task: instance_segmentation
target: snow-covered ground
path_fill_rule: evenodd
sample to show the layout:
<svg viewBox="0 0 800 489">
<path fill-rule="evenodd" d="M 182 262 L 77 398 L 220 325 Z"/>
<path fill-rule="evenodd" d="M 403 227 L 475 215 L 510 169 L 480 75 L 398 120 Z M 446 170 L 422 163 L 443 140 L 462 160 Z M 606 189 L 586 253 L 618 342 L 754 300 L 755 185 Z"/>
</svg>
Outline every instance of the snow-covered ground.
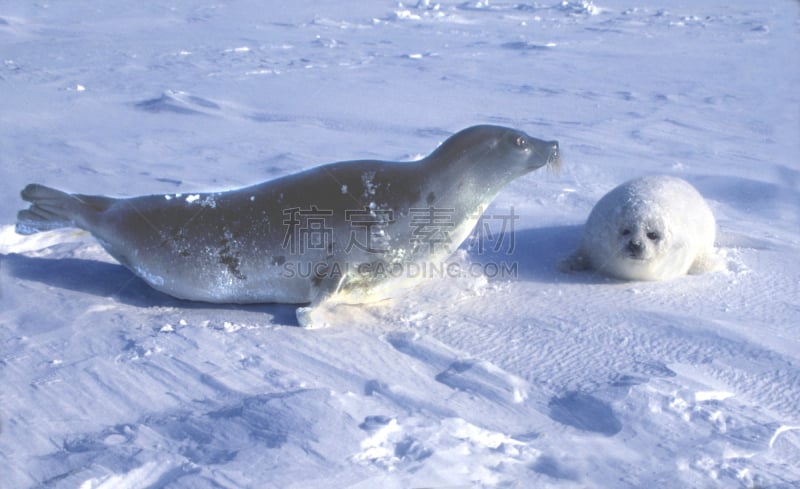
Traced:
<svg viewBox="0 0 800 489">
<path fill-rule="evenodd" d="M 0 462 L 2 488 L 182 488 L 797 487 L 800 482 L 800 229 L 800 9 L 797 2 L 616 0 L 531 2 L 459 0 L 402 5 L 392 1 L 261 2 L 257 0 L 144 2 L 35 2 L 15 0 L 0 2 Z M 230 189 L 336 160 L 371 158 L 407 161 L 428 153 L 449 134 L 475 123 L 503 124 L 561 143 L 566 165 L 559 174 L 539 170 L 509 185 L 487 212 L 518 215 L 510 241 L 491 254 L 466 247 L 453 259 L 476 264 L 490 276 L 437 277 L 391 302 L 335 309 L 329 329 L 310 331 L 297 327 L 293 306 L 277 305 L 238 307 L 185 303 L 155 292 L 113 260 L 85 233 L 67 230 L 22 237 L 12 231 L 22 186 L 34 181 L 77 192 L 122 195 Z M 626 283 L 558 271 L 557 262 L 573 250 L 590 207 L 609 189 L 631 177 L 659 173 L 684 177 L 707 198 L 717 218 L 724 270 L 657 283 Z M 499 263 L 516 273 L 495 274 Z"/>
</svg>

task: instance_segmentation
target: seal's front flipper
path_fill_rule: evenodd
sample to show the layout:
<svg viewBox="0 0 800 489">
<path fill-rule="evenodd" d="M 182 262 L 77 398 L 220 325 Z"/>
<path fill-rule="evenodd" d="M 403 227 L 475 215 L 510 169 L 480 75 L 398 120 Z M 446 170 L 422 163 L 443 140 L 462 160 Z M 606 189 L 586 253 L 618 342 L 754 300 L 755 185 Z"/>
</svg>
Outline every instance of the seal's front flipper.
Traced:
<svg viewBox="0 0 800 489">
<path fill-rule="evenodd" d="M 558 264 L 559 270 L 564 273 L 569 273 L 587 270 L 591 268 L 591 265 L 586 255 L 580 249 L 571 255 L 561 260 Z"/>
<path fill-rule="evenodd" d="M 306 306 L 297 308 L 296 315 L 300 327 L 307 329 L 322 329 L 330 327 L 330 323 L 321 317 L 323 315 L 321 309 L 325 306 Z"/>
<path fill-rule="evenodd" d="M 315 277 L 312 289 L 312 301 L 309 306 L 299 307 L 296 312 L 297 319 L 300 326 L 307 329 L 320 329 L 330 327 L 330 322 L 327 317 L 336 301 L 332 299 L 340 289 L 345 280 L 345 276 L 326 276 L 324 277 Z"/>
<path fill-rule="evenodd" d="M 21 211 L 17 214 L 16 232 L 25 235 L 66 227 L 80 227 L 85 228 L 85 223 L 90 214 L 101 212 L 108 208 L 115 199 L 96 196 L 75 195 L 45 186 L 37 184 L 29 184 L 21 193 L 22 199 L 32 204 L 29 208 Z"/>
</svg>

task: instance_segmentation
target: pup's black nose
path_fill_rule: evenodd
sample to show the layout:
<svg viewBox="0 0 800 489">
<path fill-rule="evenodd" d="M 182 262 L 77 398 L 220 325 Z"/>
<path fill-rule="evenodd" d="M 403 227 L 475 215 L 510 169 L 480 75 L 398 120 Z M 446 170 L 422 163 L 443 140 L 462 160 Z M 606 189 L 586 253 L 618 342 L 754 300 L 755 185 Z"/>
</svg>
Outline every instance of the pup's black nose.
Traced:
<svg viewBox="0 0 800 489">
<path fill-rule="evenodd" d="M 633 254 L 635 255 L 639 255 L 643 251 L 644 247 L 642 242 L 638 240 L 630 240 L 627 246 L 627 250 Z"/>
</svg>

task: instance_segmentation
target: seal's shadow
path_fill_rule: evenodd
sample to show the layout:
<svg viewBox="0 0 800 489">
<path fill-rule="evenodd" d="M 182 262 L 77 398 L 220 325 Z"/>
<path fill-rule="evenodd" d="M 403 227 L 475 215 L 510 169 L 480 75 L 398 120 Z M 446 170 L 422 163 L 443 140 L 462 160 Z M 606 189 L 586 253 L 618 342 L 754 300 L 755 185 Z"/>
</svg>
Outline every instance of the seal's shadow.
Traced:
<svg viewBox="0 0 800 489">
<path fill-rule="evenodd" d="M 606 283 L 608 279 L 590 271 L 572 272 L 568 273 L 561 270 L 558 264 L 576 250 L 584 225 L 568 225 L 514 230 L 512 243 L 507 235 L 496 252 L 488 242 L 483 252 L 476 251 L 475 246 L 468 249 L 471 262 L 483 264 L 486 272 L 498 270 L 493 266 L 506 264 L 506 268 L 517 267 L 515 279 L 546 283 Z M 501 279 L 510 277 L 497 277 Z"/>
<path fill-rule="evenodd" d="M 199 309 L 242 310 L 267 313 L 273 316 L 276 323 L 287 325 L 298 325 L 295 315 L 296 306 L 284 304 L 254 304 L 250 305 L 205 303 L 178 299 L 160 292 L 152 288 L 122 265 L 93 260 L 70 258 L 52 258 L 30 257 L 18 254 L 0 255 L 0 266 L 16 278 L 42 283 L 54 287 L 105 297 L 110 297 L 121 303 L 138 307 L 150 307 L 157 306 Z"/>
<path fill-rule="evenodd" d="M 38 282 L 51 286 L 111 298 L 122 303 L 139 307 L 163 306 L 198 309 L 243 310 L 271 314 L 277 324 L 298 325 L 295 314 L 297 305 L 281 304 L 217 304 L 180 300 L 155 290 L 122 265 L 100 261 L 74 258 L 49 258 L 33 257 L 17 254 L 0 255 L 0 264 L 5 271 L 20 279 Z M 597 283 L 609 280 L 590 272 L 564 273 L 559 268 L 559 262 L 575 250 L 583 226 L 555 226 L 514 231 L 513 247 L 506 242 L 497 252 L 487 245 L 483 253 L 469 249 L 469 257 L 472 262 L 491 266 L 504 263 L 516 268 L 516 279 L 547 283 Z"/>
</svg>

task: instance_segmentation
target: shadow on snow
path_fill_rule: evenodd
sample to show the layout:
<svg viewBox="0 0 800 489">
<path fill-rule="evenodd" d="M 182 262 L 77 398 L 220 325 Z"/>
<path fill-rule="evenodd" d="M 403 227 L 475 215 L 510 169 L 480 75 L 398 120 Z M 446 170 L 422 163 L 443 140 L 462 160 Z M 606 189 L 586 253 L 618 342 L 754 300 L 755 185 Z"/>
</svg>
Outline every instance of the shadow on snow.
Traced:
<svg viewBox="0 0 800 489">
<path fill-rule="evenodd" d="M 160 292 L 152 288 L 122 265 L 93 260 L 70 258 L 50 258 L 30 257 L 18 254 L 0 255 L 0 267 L 16 278 L 38 282 L 55 287 L 105 297 L 110 297 L 122 303 L 138 307 L 148 307 L 159 306 L 203 309 L 242 310 L 267 313 L 273 316 L 278 324 L 297 325 L 295 314 L 296 305 L 280 304 L 220 304 L 181 300 Z"/>
<path fill-rule="evenodd" d="M 564 272 L 559 269 L 559 263 L 573 253 L 578 245 L 584 225 L 565 225 L 517 230 L 513 231 L 513 243 L 510 237 L 506 236 L 498 251 L 494 251 L 491 243 L 486 243 L 484 251 L 479 253 L 474 246 L 468 250 L 471 261 L 485 265 L 495 263 L 504 263 L 516 266 L 518 280 L 545 283 L 605 283 L 617 281 L 595 273 L 590 270 L 578 272 Z"/>
</svg>

